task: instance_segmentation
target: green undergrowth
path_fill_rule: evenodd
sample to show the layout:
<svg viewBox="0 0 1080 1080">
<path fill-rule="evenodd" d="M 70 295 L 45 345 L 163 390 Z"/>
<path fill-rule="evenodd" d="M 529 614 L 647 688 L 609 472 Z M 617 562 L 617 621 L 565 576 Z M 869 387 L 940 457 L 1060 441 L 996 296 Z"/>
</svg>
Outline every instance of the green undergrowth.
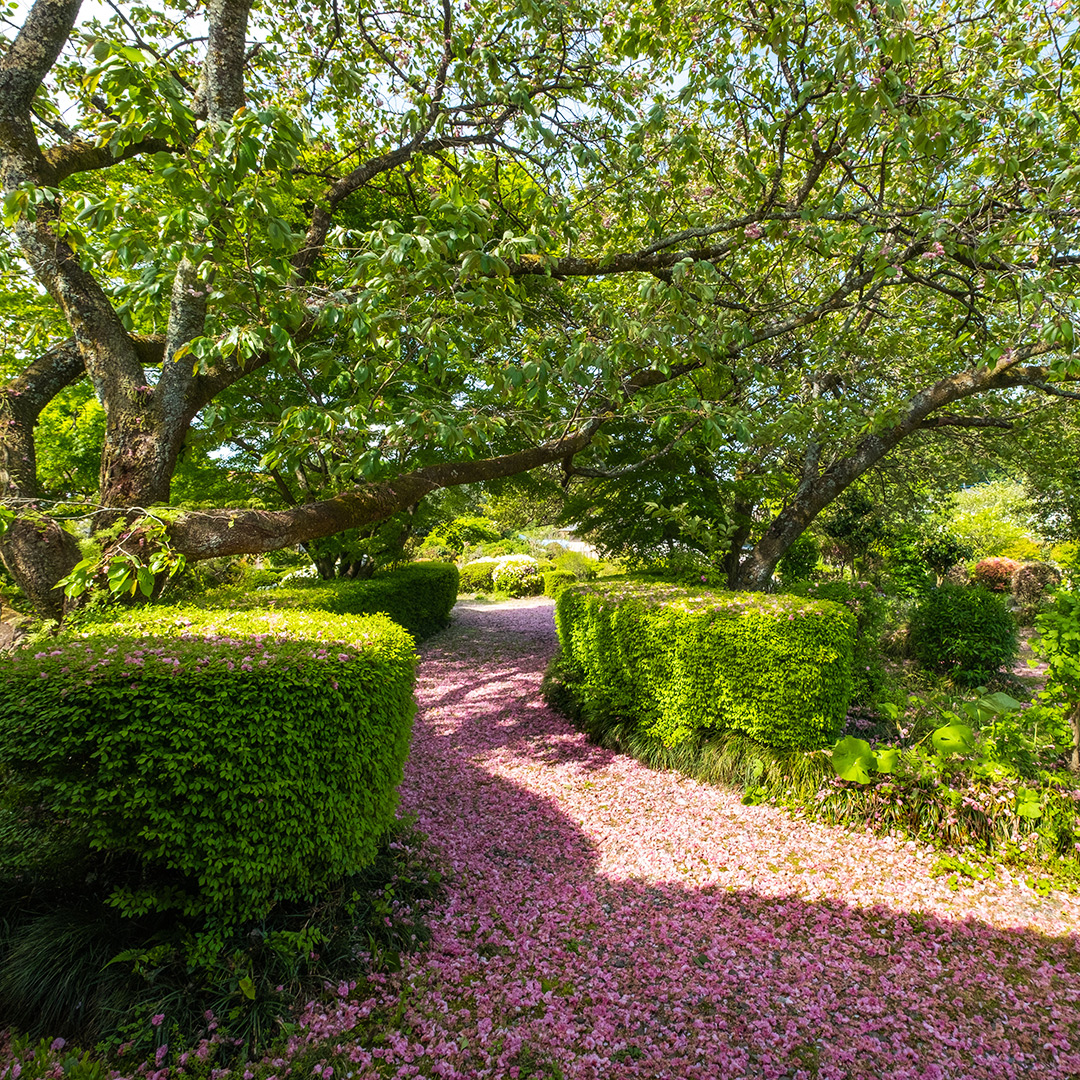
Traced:
<svg viewBox="0 0 1080 1080">
<path fill-rule="evenodd" d="M 234 1065 L 266 1051 L 292 1030 L 292 1020 L 305 1003 L 337 986 L 400 969 L 402 954 L 422 947 L 429 937 L 424 914 L 442 889 L 440 873 L 423 848 L 424 837 L 409 821 L 401 821 L 384 837 L 373 863 L 322 891 L 318 900 L 277 905 L 265 916 L 226 927 L 217 949 L 192 966 L 189 945 L 202 926 L 195 921 L 158 916 L 124 917 L 107 901 L 108 884 L 122 868 L 57 845 L 48 861 L 50 869 L 31 882 L 8 866 L 0 875 L 0 1016 L 20 1034 L 15 1038 L 30 1066 L 41 1040 L 65 1039 L 66 1074 L 94 1078 L 102 1063 L 158 1057 L 159 1067 L 173 1065 L 191 1050 L 208 1068 Z M 85 1061 L 79 1047 L 94 1049 Z"/>
</svg>

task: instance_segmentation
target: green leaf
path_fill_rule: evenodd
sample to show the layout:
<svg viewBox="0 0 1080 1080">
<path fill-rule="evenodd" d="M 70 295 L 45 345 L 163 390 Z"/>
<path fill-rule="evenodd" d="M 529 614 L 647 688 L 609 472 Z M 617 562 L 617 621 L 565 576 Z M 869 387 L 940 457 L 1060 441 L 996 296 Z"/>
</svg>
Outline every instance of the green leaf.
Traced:
<svg viewBox="0 0 1080 1080">
<path fill-rule="evenodd" d="M 145 597 L 150 598 L 153 592 L 155 583 L 154 576 L 151 572 L 148 567 L 140 566 L 137 570 L 137 580 L 139 589 Z"/>
<path fill-rule="evenodd" d="M 959 723 L 951 723 L 934 731 L 931 737 L 932 744 L 937 752 L 942 755 L 947 755 L 953 753 L 967 753 L 974 749 L 974 735 L 972 729 L 966 725 Z"/>
<path fill-rule="evenodd" d="M 879 752 L 876 756 L 876 763 L 877 771 L 882 774 L 889 774 L 893 772 L 899 762 L 900 756 L 900 752 L 898 748 L 890 748 Z"/>
<path fill-rule="evenodd" d="M 834 770 L 841 779 L 862 784 L 869 784 L 876 759 L 867 741 L 851 736 L 847 736 L 837 742 L 832 751 L 831 759 Z"/>
</svg>

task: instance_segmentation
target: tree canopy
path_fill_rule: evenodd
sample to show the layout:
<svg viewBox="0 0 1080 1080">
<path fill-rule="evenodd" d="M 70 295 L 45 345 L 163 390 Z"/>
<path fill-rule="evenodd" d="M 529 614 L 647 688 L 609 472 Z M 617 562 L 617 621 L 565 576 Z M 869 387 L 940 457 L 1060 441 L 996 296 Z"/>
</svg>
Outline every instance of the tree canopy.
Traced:
<svg viewBox="0 0 1080 1080">
<path fill-rule="evenodd" d="M 558 464 L 564 473 L 633 484 L 634 471 L 683 446 L 712 449 L 718 499 L 751 490 L 749 550 L 728 561 L 731 584 L 762 588 L 785 550 L 832 500 L 908 440 L 1005 431 L 1040 397 L 1067 407 L 1079 366 L 1073 352 L 1077 270 L 1078 86 L 1075 8 L 993 0 L 903 1 L 612 3 L 607 0 L 446 0 L 378 11 L 346 0 L 117 4 L 81 16 L 79 0 L 37 0 L 6 31 L 0 58 L 0 166 L 5 234 L 0 452 L 6 527 L 0 556 L 42 611 L 59 612 L 57 584 L 80 557 L 58 518 L 81 513 L 110 537 L 103 558 L 136 563 L 150 549 L 189 559 L 265 551 L 375 525 L 438 489 Z M 165 511 L 181 452 L 192 444 L 249 452 L 275 481 L 278 504 Z M 53 439 L 47 407 L 85 379 L 101 409 L 100 469 L 93 500 L 75 508 L 48 472 L 34 429 Z M 639 459 L 625 458 L 631 428 Z"/>
</svg>

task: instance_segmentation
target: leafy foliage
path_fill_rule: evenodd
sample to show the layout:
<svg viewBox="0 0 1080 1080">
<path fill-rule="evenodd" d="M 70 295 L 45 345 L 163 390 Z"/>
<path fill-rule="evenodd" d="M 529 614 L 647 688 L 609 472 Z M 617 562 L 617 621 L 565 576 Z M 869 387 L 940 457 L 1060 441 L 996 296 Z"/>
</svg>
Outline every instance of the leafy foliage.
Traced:
<svg viewBox="0 0 1080 1080">
<path fill-rule="evenodd" d="M 971 574 L 973 582 L 986 588 L 993 592 L 1003 593 L 1008 591 L 1014 574 L 1019 570 L 1021 564 L 1011 559 L 1000 557 L 992 557 L 980 560 L 972 569 Z"/>
<path fill-rule="evenodd" d="M 1073 749 L 1071 765 L 1075 771 L 1080 771 L 1080 595 L 1074 592 L 1059 591 L 1055 595 L 1052 607 L 1037 617 L 1035 623 L 1038 636 L 1035 646 L 1045 658 L 1050 668 L 1050 678 L 1047 685 L 1047 692 L 1050 697 L 1064 703 L 1071 727 Z"/>
<path fill-rule="evenodd" d="M 922 547 L 920 554 L 927 564 L 937 577 L 939 585 L 955 564 L 971 557 L 973 553 L 971 546 L 962 540 L 946 532 L 941 532 L 931 537 Z"/>
<path fill-rule="evenodd" d="M 821 555 L 821 545 L 810 533 L 803 533 L 787 550 L 778 565 L 781 581 L 785 587 L 795 582 L 808 581 L 816 572 Z"/>
<path fill-rule="evenodd" d="M 1017 628 L 1002 599 L 982 586 L 960 587 L 946 583 L 925 595 L 916 606 L 911 617 L 910 642 L 915 655 L 922 666 L 928 670 L 951 676 L 962 685 L 975 686 L 984 683 L 1017 655 L 1018 643 Z"/>
<path fill-rule="evenodd" d="M 495 523 L 486 518 L 478 517 L 463 517 L 438 526 L 428 534 L 427 543 L 445 547 L 459 556 L 468 546 L 497 541 L 501 538 L 501 533 Z"/>
<path fill-rule="evenodd" d="M 866 706 L 875 706 L 878 702 L 885 680 L 882 640 L 885 630 L 887 611 L 884 601 L 867 582 L 834 581 L 830 582 L 803 582 L 789 590 L 792 594 L 842 604 L 855 615 L 856 625 L 852 663 L 852 702 Z"/>
<path fill-rule="evenodd" d="M 113 888 L 108 901 L 129 916 L 172 910 L 200 918 L 233 920 L 262 917 L 278 899 L 297 900 L 369 863 L 392 818 L 411 727 L 414 661 L 412 637 L 387 618 L 330 617 L 297 611 L 253 612 L 172 609 L 157 612 L 142 625 L 97 626 L 77 638 L 62 638 L 34 655 L 25 648 L 6 658 L 0 692 L 0 761 L 9 774 L 8 797 L 19 807 L 68 824 L 83 844 L 130 867 Z"/>
<path fill-rule="evenodd" d="M 846 609 L 828 602 L 789 597 L 713 593 L 668 586 L 651 586 L 626 580 L 564 588 L 556 600 L 556 620 L 561 646 L 559 670 L 567 691 L 587 710 L 618 717 L 639 726 L 644 734 L 670 745 L 700 738 L 703 731 L 731 729 L 770 746 L 812 748 L 833 738 L 844 721 L 851 690 L 850 671 L 855 620 Z"/>
</svg>

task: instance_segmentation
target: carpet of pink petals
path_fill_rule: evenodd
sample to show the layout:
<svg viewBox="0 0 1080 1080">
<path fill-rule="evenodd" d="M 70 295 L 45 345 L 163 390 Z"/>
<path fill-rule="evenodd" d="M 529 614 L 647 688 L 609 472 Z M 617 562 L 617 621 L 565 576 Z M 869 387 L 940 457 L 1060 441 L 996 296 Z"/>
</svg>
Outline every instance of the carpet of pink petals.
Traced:
<svg viewBox="0 0 1080 1080">
<path fill-rule="evenodd" d="M 924 846 L 796 820 L 776 808 L 743 806 L 736 795 L 592 746 L 541 701 L 539 681 L 555 646 L 550 601 L 534 600 L 494 606 L 458 605 L 454 627 L 425 648 L 418 689 L 421 707 L 401 807 L 416 816 L 449 870 L 448 889 L 432 916 L 433 942 L 361 1002 L 343 995 L 337 1011 L 312 1010 L 300 1041 L 334 1048 L 316 1074 L 409 1077 L 737 1078 L 1075 1078 L 1080 1076 L 1080 900 L 1057 893 L 1044 897 L 1005 875 L 955 891 L 929 873 L 936 856 Z M 382 1046 L 365 1048 L 348 1034 L 364 1017 L 403 1000 L 398 1028 Z"/>
</svg>

